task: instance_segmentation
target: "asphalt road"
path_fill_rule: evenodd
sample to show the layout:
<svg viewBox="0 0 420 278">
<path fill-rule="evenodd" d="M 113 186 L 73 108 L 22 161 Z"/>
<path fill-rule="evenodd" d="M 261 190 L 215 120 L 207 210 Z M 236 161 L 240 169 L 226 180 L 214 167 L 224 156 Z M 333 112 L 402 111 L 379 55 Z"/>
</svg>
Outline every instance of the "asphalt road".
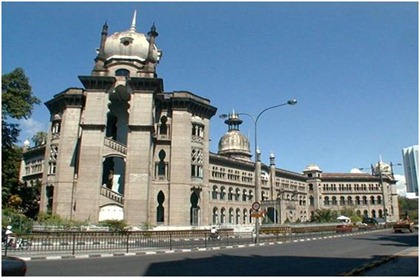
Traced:
<svg viewBox="0 0 420 278">
<path fill-rule="evenodd" d="M 349 272 L 359 267 L 379 260 L 407 249 L 414 246 L 418 246 L 418 234 L 403 233 L 395 234 L 389 230 L 368 234 L 325 239 L 321 239 L 263 246 L 224 249 L 208 251 L 178 252 L 167 254 L 162 254 L 100 258 L 28 261 L 27 276 L 137 276 L 141 275 L 174 276 L 266 276 L 270 275 L 283 276 L 335 276 Z"/>
</svg>

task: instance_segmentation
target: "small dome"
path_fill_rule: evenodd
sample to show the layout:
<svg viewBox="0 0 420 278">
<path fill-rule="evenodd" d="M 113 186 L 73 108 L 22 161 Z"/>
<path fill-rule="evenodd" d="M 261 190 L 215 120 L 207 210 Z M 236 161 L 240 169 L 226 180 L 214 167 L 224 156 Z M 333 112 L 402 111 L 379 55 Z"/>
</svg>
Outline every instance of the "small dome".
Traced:
<svg viewBox="0 0 420 278">
<path fill-rule="evenodd" d="M 25 146 L 23 147 L 27 147 L 26 148 L 30 146 L 30 142 L 29 139 L 26 139 L 23 144 Z"/>
<path fill-rule="evenodd" d="M 61 116 L 59 114 L 55 114 L 53 118 L 53 121 L 61 121 Z"/>
<path fill-rule="evenodd" d="M 304 171 L 321 171 L 321 170 L 318 165 L 314 164 L 311 164 L 307 166 Z"/>
<path fill-rule="evenodd" d="M 220 139 L 219 144 L 218 153 L 223 155 L 224 154 L 230 154 L 228 155 L 237 154 L 242 156 L 244 155 L 248 157 L 252 156 L 251 155 L 250 147 L 250 143 L 247 137 L 246 137 L 239 132 L 239 130 L 231 130 L 228 132 Z"/>
</svg>

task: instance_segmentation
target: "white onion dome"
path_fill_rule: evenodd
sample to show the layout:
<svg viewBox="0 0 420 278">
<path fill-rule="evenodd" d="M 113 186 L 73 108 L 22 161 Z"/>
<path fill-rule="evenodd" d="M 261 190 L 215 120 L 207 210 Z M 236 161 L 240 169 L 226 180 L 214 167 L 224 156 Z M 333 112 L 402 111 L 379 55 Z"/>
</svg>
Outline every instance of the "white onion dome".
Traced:
<svg viewBox="0 0 420 278">
<path fill-rule="evenodd" d="M 117 32 L 108 37 L 105 42 L 104 49 L 104 59 L 107 61 L 111 59 L 136 60 L 143 62 L 147 60 L 149 51 L 149 41 L 145 34 L 136 32 L 134 29 L 131 29 L 126 31 L 121 32 Z M 159 59 L 159 52 L 157 49 L 156 45 L 153 45 L 152 53 L 152 59 L 156 61 Z"/>
<path fill-rule="evenodd" d="M 236 158 L 241 159 L 250 160 L 251 155 L 250 144 L 249 139 L 245 136 L 239 131 L 239 126 L 243 121 L 239 119 L 238 115 L 234 113 L 227 115 L 228 119 L 224 122 L 228 125 L 228 132 L 223 135 L 219 141 L 218 148 L 218 154 Z"/>
<path fill-rule="evenodd" d="M 129 60 L 136 60 L 142 62 L 148 60 L 159 61 L 161 54 L 154 43 L 154 38 L 158 36 L 154 23 L 149 34 L 151 38 L 147 38 L 145 34 L 136 31 L 136 11 L 135 11 L 130 29 L 126 31 L 117 32 L 106 38 L 103 44 L 103 52 L 102 57 L 107 61 L 112 59 Z M 104 28 L 104 34 L 107 35 L 107 24 Z"/>
<path fill-rule="evenodd" d="M 250 143 L 248 139 L 242 134 L 241 134 L 239 130 L 232 130 L 223 135 L 219 142 L 218 149 L 218 153 L 221 154 L 231 153 L 233 152 L 247 154 L 251 155 L 250 147 Z"/>
</svg>

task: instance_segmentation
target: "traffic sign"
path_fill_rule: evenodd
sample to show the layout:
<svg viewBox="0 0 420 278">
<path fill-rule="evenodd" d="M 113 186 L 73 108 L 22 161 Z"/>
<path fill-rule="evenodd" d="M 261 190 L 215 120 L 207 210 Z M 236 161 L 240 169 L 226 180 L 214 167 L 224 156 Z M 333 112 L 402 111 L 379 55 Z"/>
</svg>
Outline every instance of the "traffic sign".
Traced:
<svg viewBox="0 0 420 278">
<path fill-rule="evenodd" d="M 252 208 L 254 211 L 258 211 L 260 207 L 260 203 L 259 202 L 255 202 L 252 204 Z"/>
</svg>

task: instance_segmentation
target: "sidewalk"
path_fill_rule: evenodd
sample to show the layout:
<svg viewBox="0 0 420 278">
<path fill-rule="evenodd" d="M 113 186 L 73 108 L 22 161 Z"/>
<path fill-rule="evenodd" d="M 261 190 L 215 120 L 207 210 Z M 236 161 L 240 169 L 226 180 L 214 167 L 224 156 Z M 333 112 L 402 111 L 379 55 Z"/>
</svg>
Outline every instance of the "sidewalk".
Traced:
<svg viewBox="0 0 420 278">
<path fill-rule="evenodd" d="M 419 260 L 418 257 L 418 247 L 411 247 L 397 253 L 377 265 L 370 268 L 368 266 L 367 270 L 361 272 L 358 276 L 413 276 L 418 277 Z"/>
</svg>

